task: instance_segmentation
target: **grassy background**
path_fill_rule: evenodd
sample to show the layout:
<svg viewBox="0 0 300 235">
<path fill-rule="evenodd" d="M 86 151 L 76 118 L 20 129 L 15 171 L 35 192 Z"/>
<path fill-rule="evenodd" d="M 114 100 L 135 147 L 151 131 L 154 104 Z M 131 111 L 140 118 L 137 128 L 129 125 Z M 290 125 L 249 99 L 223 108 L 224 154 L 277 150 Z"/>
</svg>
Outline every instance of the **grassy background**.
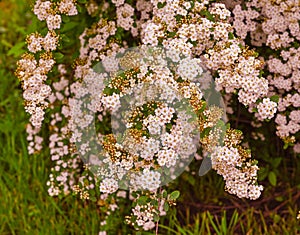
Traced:
<svg viewBox="0 0 300 235">
<path fill-rule="evenodd" d="M 26 34 L 33 31 L 37 27 L 35 19 L 31 15 L 29 2 L 22 0 L 6 0 L 0 2 L 0 119 L 0 235 L 11 234 L 97 234 L 99 221 L 97 217 L 97 209 L 93 204 L 89 205 L 84 205 L 82 201 L 78 200 L 72 196 L 61 199 L 48 197 L 46 185 L 50 163 L 47 156 L 40 155 L 36 156 L 29 156 L 27 153 L 27 145 L 25 127 L 28 119 L 28 115 L 24 111 L 21 88 L 17 78 L 13 75 L 16 67 L 16 62 L 25 48 L 24 43 Z"/>
<path fill-rule="evenodd" d="M 30 11 L 30 2 L 23 0 L 5 0 L 0 2 L 0 154 L 0 234 L 97 234 L 99 230 L 98 208 L 92 203 L 85 203 L 72 196 L 61 198 L 52 198 L 48 196 L 46 185 L 50 164 L 49 157 L 44 155 L 28 156 L 25 128 L 28 118 L 24 111 L 20 85 L 13 73 L 16 67 L 16 62 L 25 50 L 25 36 L 38 28 L 38 24 Z M 267 187 L 262 198 L 255 202 L 238 199 L 223 192 L 223 181 L 212 172 L 204 177 L 192 180 L 184 173 L 178 180 L 183 180 L 181 191 L 183 195 L 176 209 L 172 210 L 169 215 L 161 221 L 160 234 L 300 234 L 299 221 L 296 220 L 296 214 L 300 207 L 299 202 L 300 197 L 299 188 L 296 183 L 282 182 L 276 187 Z M 287 167 L 285 174 L 286 178 L 293 177 L 299 178 L 299 174 L 289 173 Z M 126 225 L 119 234 L 125 234 Z M 134 234 L 128 228 L 128 234 Z"/>
</svg>

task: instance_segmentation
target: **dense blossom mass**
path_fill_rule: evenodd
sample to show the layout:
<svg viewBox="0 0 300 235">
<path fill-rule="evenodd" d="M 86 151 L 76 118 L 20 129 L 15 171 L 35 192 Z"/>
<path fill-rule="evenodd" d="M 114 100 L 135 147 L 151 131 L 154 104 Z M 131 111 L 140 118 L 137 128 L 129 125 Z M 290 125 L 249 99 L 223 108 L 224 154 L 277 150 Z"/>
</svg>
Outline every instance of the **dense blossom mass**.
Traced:
<svg viewBox="0 0 300 235">
<path fill-rule="evenodd" d="M 300 124 L 299 120 L 300 94 L 300 82 L 299 78 L 300 72 L 299 63 L 300 47 L 299 49 L 300 31 L 299 23 L 300 17 L 300 6 L 298 0 L 291 0 L 285 1 L 281 0 L 275 1 L 261 0 L 263 1 L 250 0 L 242 5 L 237 3 L 230 6 L 233 10 L 233 25 L 236 31 L 237 35 L 244 39 L 249 35 L 251 42 L 251 46 L 259 51 L 263 46 L 264 50 L 261 55 L 265 61 L 265 73 L 269 83 L 269 96 L 275 95 L 279 97 L 278 108 L 278 112 L 272 112 L 276 116 L 275 121 L 277 125 L 277 130 L 276 134 L 287 144 L 294 145 L 294 151 L 300 154 L 300 142 L 295 140 L 299 138 Z M 266 109 L 263 114 L 265 117 L 268 108 L 265 105 Z M 259 113 L 258 118 L 263 117 Z M 272 114 L 267 118 L 273 118 Z"/>
<path fill-rule="evenodd" d="M 242 146 L 242 133 L 226 125 L 224 116 L 232 110 L 230 101 L 233 96 L 252 113 L 256 123 L 273 119 L 277 126 L 277 135 L 290 145 L 294 143 L 300 130 L 299 59 L 299 37 L 300 5 L 296 1 L 248 1 L 240 5 L 223 1 L 226 5 L 205 0 L 191 1 L 167 0 L 135 1 L 117 0 L 97 2 L 91 0 L 82 5 L 73 0 L 51 1 L 37 0 L 33 8 L 34 13 L 40 21 L 44 21 L 47 32 L 36 32 L 27 36 L 26 41 L 28 50 L 19 61 L 16 73 L 22 84 L 25 109 L 30 115 L 27 129 L 30 154 L 38 153 L 45 148 L 41 131 L 47 128 L 50 157 L 53 163 L 47 185 L 50 196 L 65 195 L 75 191 L 82 198 L 99 202 L 104 212 L 101 234 L 105 234 L 105 222 L 118 207 L 117 202 L 129 197 L 133 202 L 131 214 L 126 216 L 126 222 L 138 229 L 148 230 L 154 228 L 158 219 L 166 213 L 166 208 L 175 204 L 176 193 L 170 194 L 161 189 L 185 170 L 195 155 L 209 156 L 213 169 L 224 178 L 226 191 L 239 197 L 254 200 L 260 197 L 263 187 L 257 183 L 258 163 L 252 159 L 250 150 Z M 69 41 L 68 33 L 77 27 L 82 31 L 76 31 L 78 37 L 71 56 L 64 49 Z M 258 55 L 262 45 L 276 53 Z M 78 18 L 88 15 L 89 20 L 81 27 Z M 250 36 L 252 50 L 243 40 Z M 294 145 L 294 152 L 300 152 L 300 142 Z"/>
</svg>

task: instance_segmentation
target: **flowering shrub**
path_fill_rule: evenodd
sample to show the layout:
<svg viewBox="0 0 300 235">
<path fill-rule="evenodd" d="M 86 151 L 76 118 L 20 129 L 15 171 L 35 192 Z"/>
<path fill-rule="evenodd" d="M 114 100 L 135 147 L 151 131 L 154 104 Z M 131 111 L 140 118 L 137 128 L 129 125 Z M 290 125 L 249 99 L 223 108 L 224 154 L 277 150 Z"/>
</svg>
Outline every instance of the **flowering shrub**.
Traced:
<svg viewBox="0 0 300 235">
<path fill-rule="evenodd" d="M 246 33 L 238 27 L 238 4 L 233 12 L 235 17 L 232 25 L 230 21 L 231 12 L 223 4 L 206 1 L 131 0 L 94 1 L 79 0 L 43 1 L 37 0 L 34 6 L 34 12 L 39 20 L 47 22 L 41 31 L 30 34 L 26 39 L 28 51 L 19 61 L 16 73 L 22 84 L 25 109 L 31 115 L 27 129 L 30 155 L 48 150 L 44 142 L 48 144 L 50 156 L 53 163 L 47 184 L 49 196 L 67 195 L 73 192 L 82 199 L 94 201 L 100 206 L 103 232 L 108 230 L 117 208 L 127 207 L 129 199 L 132 203 L 131 210 L 119 210 L 126 222 L 137 229 L 152 230 L 180 195 L 180 191 L 167 192 L 167 185 L 182 172 L 195 156 L 201 155 L 225 181 L 225 190 L 239 197 L 254 200 L 259 197 L 263 188 L 257 182 L 258 163 L 251 159 L 250 150 L 241 145 L 242 133 L 225 124 L 226 108 L 220 94 L 236 94 L 240 103 L 248 107 L 259 120 L 272 119 L 277 111 L 276 94 L 280 96 L 278 106 L 280 112 L 286 111 L 288 106 L 299 107 L 299 94 L 295 92 L 285 97 L 283 90 L 292 91 L 292 82 L 285 81 L 283 77 L 295 73 L 293 82 L 297 84 L 296 77 L 297 66 L 293 59 L 284 67 L 278 58 L 268 58 L 267 62 L 270 72 L 265 79 L 262 75 L 263 60 L 259 59 L 256 51 L 250 49 L 235 33 L 242 38 Z M 290 129 L 279 127 L 288 123 L 284 116 L 278 113 L 275 120 L 278 125 L 278 135 L 291 141 L 290 133 L 295 134 L 299 125 L 298 110 L 288 111 Z M 288 40 L 278 44 L 271 37 L 266 43 L 271 49 L 291 45 L 292 41 Z M 252 9 L 246 21 L 251 22 L 259 16 Z M 44 141 L 41 131 L 47 131 L 48 139 Z M 282 74 L 279 80 L 273 79 L 272 74 Z M 282 56 L 288 60 L 287 52 L 282 50 Z M 252 24 L 250 31 L 255 31 Z M 289 51 L 295 56 L 296 51 Z"/>
<path fill-rule="evenodd" d="M 300 114 L 299 110 L 300 105 L 299 86 L 299 43 L 300 35 L 299 22 L 300 16 L 299 12 L 300 8 L 298 1 L 259 1 L 251 0 L 241 3 L 236 3 L 230 6 L 233 8 L 233 26 L 237 35 L 248 42 L 246 43 L 259 52 L 265 63 L 264 73 L 269 82 L 269 86 L 268 97 L 277 96 L 278 101 L 278 111 L 275 116 L 275 120 L 277 130 L 276 134 L 284 141 L 286 147 L 292 146 L 295 153 L 300 153 L 300 145 L 299 141 L 300 119 Z M 270 114 L 269 119 L 273 117 L 275 112 L 271 111 L 273 105 L 269 105 L 266 111 L 270 108 Z M 258 107 L 258 112 L 256 117 L 260 120 L 268 114 L 261 115 Z"/>
</svg>

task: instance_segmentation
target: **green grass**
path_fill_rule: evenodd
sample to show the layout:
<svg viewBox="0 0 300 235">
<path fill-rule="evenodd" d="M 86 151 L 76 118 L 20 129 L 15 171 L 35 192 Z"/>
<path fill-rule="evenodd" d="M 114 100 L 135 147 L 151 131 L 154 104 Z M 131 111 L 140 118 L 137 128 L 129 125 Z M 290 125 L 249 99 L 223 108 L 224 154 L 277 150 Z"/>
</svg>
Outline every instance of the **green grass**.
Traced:
<svg viewBox="0 0 300 235">
<path fill-rule="evenodd" d="M 6 74 L 1 71 L 2 86 L 0 88 L 1 99 L 0 140 L 1 144 L 0 155 L 0 234 L 87 234 L 97 234 L 98 230 L 97 208 L 92 205 L 83 205 L 83 202 L 72 196 L 67 197 L 61 200 L 57 198 L 52 198 L 47 195 L 46 181 L 48 176 L 49 161 L 47 156 L 40 155 L 36 156 L 28 156 L 26 144 L 26 135 L 24 128 L 27 121 L 27 117 L 23 110 L 21 95 L 15 77 L 10 74 Z"/>
<path fill-rule="evenodd" d="M 27 33 L 32 31 L 37 24 L 29 13 L 29 8 L 24 0 L 5 0 L 0 3 L 0 108 L 0 234 L 99 234 L 99 210 L 95 204 L 84 202 L 71 195 L 63 198 L 48 197 L 46 183 L 51 163 L 48 156 L 43 154 L 31 156 L 27 155 L 27 145 L 25 129 L 28 118 L 24 111 L 21 88 L 13 73 L 16 67 L 15 63 L 25 48 L 21 46 Z M 222 181 L 211 173 L 203 178 L 199 178 L 192 182 L 186 182 L 181 190 L 186 196 L 182 197 L 177 210 L 172 210 L 169 215 L 162 219 L 159 230 L 159 234 L 254 234 L 300 234 L 299 221 L 296 220 L 296 213 L 300 206 L 299 189 L 289 188 L 290 192 L 285 192 L 288 188 L 278 185 L 279 195 L 283 195 L 284 200 L 271 198 L 277 193 L 272 189 L 268 189 L 259 202 L 250 203 L 237 199 L 234 205 L 233 201 L 234 197 L 228 195 L 223 192 Z M 153 232 L 144 232 L 141 234 L 153 234 Z M 185 173 L 180 179 L 185 181 Z M 130 234 L 135 233 L 127 228 Z M 20 49 L 16 45 L 21 45 Z"/>
<path fill-rule="evenodd" d="M 300 230 L 299 223 L 294 216 L 295 214 L 291 207 L 288 215 L 284 218 L 277 214 L 270 216 L 266 216 L 264 210 L 255 209 L 254 207 L 249 207 L 243 212 L 238 212 L 239 208 L 232 210 L 223 210 L 217 213 L 213 211 L 211 212 L 207 210 L 196 214 L 192 216 L 189 208 L 187 208 L 185 214 L 172 212 L 170 216 L 171 222 L 167 226 L 162 224 L 159 225 L 161 234 L 172 235 L 192 235 L 196 234 L 211 235 L 238 235 L 242 234 L 253 235 L 259 234 L 268 235 L 274 235 L 283 234 L 288 235 L 293 234 L 300 234 Z"/>
</svg>

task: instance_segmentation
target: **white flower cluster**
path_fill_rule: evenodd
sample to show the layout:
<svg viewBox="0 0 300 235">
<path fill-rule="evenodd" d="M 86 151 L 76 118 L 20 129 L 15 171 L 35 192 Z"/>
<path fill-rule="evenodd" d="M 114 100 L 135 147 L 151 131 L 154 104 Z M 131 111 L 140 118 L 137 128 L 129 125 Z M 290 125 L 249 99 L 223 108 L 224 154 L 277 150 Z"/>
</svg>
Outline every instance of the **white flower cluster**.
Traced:
<svg viewBox="0 0 300 235">
<path fill-rule="evenodd" d="M 117 8 L 117 25 L 125 29 L 126 30 L 130 30 L 133 26 L 134 21 L 132 17 L 134 14 L 134 8 L 128 4 L 126 2 L 125 4 Z"/>
<path fill-rule="evenodd" d="M 63 14 L 65 14 L 69 16 L 77 15 L 78 13 L 76 6 L 73 0 L 63 0 L 59 2 L 59 11 Z"/>
<path fill-rule="evenodd" d="M 111 194 L 112 193 L 116 192 L 118 189 L 118 182 L 115 180 L 111 178 L 107 178 L 103 179 L 100 183 L 100 192 L 105 193 Z"/>
<path fill-rule="evenodd" d="M 116 7 L 118 7 L 124 4 L 125 0 L 112 0 L 112 3 L 116 5 Z"/>
<path fill-rule="evenodd" d="M 233 29 L 229 21 L 230 12 L 226 9 L 224 4 L 217 3 L 212 5 L 209 9 L 211 13 L 219 20 L 215 22 L 201 16 L 201 11 L 206 10 L 205 5 L 207 1 L 197 2 L 194 3 L 193 10 L 190 14 L 191 18 L 195 19 L 188 23 L 183 23 L 178 26 L 175 16 L 178 14 L 186 15 L 188 14 L 185 8 L 185 4 L 180 4 L 180 1 L 165 2 L 165 6 L 161 8 L 157 8 L 156 1 L 152 1 L 156 18 L 148 21 L 142 27 L 143 44 L 158 45 L 160 40 L 162 45 L 173 53 L 173 58 L 179 59 L 180 52 L 184 55 L 191 55 L 204 56 L 203 63 L 210 69 L 218 71 L 219 76 L 216 80 L 219 89 L 224 88 L 228 94 L 238 91 L 239 101 L 246 105 L 254 104 L 259 98 L 265 96 L 268 90 L 268 83 L 266 79 L 259 76 L 259 71 L 262 66 L 261 61 L 257 60 L 254 55 L 247 50 L 242 48 L 241 40 L 234 38 L 233 33 Z M 185 79 L 197 79 L 196 66 L 193 66 L 190 60 L 189 65 L 184 65 L 184 61 L 178 72 Z M 176 37 L 170 38 L 167 32 L 175 33 Z M 192 40 L 195 45 L 191 44 Z M 166 31 L 164 25 L 166 25 Z M 229 36 L 230 32 L 232 36 Z"/>
<path fill-rule="evenodd" d="M 60 14 L 65 14 L 70 16 L 79 14 L 73 0 L 64 0 L 59 3 L 59 5 L 58 10 L 55 10 L 55 5 L 51 1 L 47 1 L 37 0 L 34 6 L 34 14 L 37 15 L 38 19 L 41 21 L 46 20 L 47 26 L 49 30 L 59 29 L 62 21 L 61 16 Z"/>
<path fill-rule="evenodd" d="M 161 106 L 163 107 L 159 107 L 155 110 L 155 114 L 158 118 L 159 122 L 163 125 L 170 122 L 173 116 L 173 115 L 175 112 L 174 108 L 170 107 L 169 107 L 165 104 L 163 105 Z"/>
<path fill-rule="evenodd" d="M 22 59 L 18 61 L 18 68 L 16 72 L 22 83 L 22 86 L 24 90 L 23 97 L 25 100 L 25 110 L 31 115 L 30 120 L 31 124 L 36 127 L 40 127 L 42 123 L 44 116 L 44 110 L 48 105 L 47 99 L 51 93 L 51 89 L 49 85 L 43 84 L 47 79 L 46 73 L 48 73 L 52 68 L 55 62 L 52 58 L 46 55 L 37 62 L 33 56 L 27 54 Z"/>
<path fill-rule="evenodd" d="M 152 160 L 154 156 L 154 154 L 158 152 L 160 148 L 160 141 L 150 137 L 150 138 L 143 137 L 142 146 L 141 145 L 142 150 L 141 150 L 140 154 L 142 158 L 148 161 Z"/>
<path fill-rule="evenodd" d="M 157 154 L 157 160 L 159 165 L 161 166 L 165 166 L 166 165 L 169 169 L 171 166 L 175 166 L 178 156 L 174 150 L 170 149 L 161 149 Z"/>
<path fill-rule="evenodd" d="M 81 66 L 77 66 L 76 69 L 77 70 L 75 76 L 78 78 L 83 78 L 83 73 L 80 71 L 91 67 L 92 61 L 105 59 L 105 53 L 102 52 L 106 49 L 111 49 L 110 52 L 109 57 L 112 58 L 112 52 L 117 52 L 119 48 L 119 45 L 115 43 L 108 43 L 109 37 L 114 36 L 117 29 L 115 21 L 105 21 L 104 19 L 100 18 L 99 22 L 96 24 L 102 26 L 92 29 L 85 29 L 79 38 L 81 46 L 80 51 L 80 58 L 87 61 L 87 65 Z"/>
<path fill-rule="evenodd" d="M 224 4 L 220 3 L 215 3 L 210 9 L 210 13 L 217 15 L 221 18 L 220 19 L 224 20 L 230 17 L 231 16 L 231 12 L 227 9 L 226 8 Z"/>
<path fill-rule="evenodd" d="M 140 205 L 138 204 L 132 209 L 133 215 L 137 217 L 136 223 L 138 226 L 142 226 L 145 231 L 149 230 L 155 227 L 155 224 L 153 220 L 156 213 L 156 211 L 150 203 L 145 204 L 147 205 Z"/>
<path fill-rule="evenodd" d="M 256 185 L 258 167 L 248 162 L 244 162 L 245 159 L 242 158 L 237 148 L 224 146 L 222 147 L 217 147 L 211 156 L 212 166 L 217 172 L 218 174 L 222 175 L 225 181 L 225 188 L 229 193 L 234 194 L 241 198 L 248 198 L 252 200 L 258 199 L 264 187 Z"/>
<path fill-rule="evenodd" d="M 161 127 L 162 125 L 158 117 L 153 115 L 149 115 L 148 117 L 143 120 L 143 124 L 147 127 L 148 130 L 151 135 L 156 135 L 161 133 Z"/>
<path fill-rule="evenodd" d="M 94 138 L 87 139 L 80 136 L 80 131 L 89 130 L 93 119 L 91 113 L 102 110 L 93 106 L 103 107 L 104 111 L 111 111 L 113 135 L 108 137 L 107 143 L 104 135 L 100 147 L 103 151 L 101 160 L 93 159 L 99 169 L 96 174 L 101 178 L 112 178 L 117 181 L 123 181 L 122 187 L 155 191 L 162 183 L 161 178 L 165 168 L 169 168 L 167 172 L 171 172 L 173 178 L 184 169 L 183 165 L 190 161 L 197 148 L 195 138 L 198 124 L 196 115 L 186 114 L 186 110 L 189 105 L 188 101 L 183 101 L 172 71 L 168 68 L 164 52 L 161 48 L 151 48 L 145 47 L 140 53 L 147 59 L 135 62 L 142 69 L 135 76 L 139 83 L 133 78 L 132 73 L 123 72 L 120 77 L 114 70 L 111 78 L 102 74 L 97 77 L 90 70 L 81 68 L 85 86 L 78 84 L 70 87 L 75 99 L 70 99 L 72 106 L 72 137 L 81 153 L 86 156 L 91 152 L 93 147 L 88 142 Z M 197 85 L 189 81 L 184 89 L 188 94 L 196 99 L 202 99 L 202 94 Z M 126 66 L 130 59 L 125 60 L 119 54 L 117 59 L 112 61 L 114 68 Z M 190 59 L 197 69 L 198 75 L 202 70 L 198 59 Z M 105 56 L 105 65 L 111 72 L 110 56 Z M 122 89 L 120 94 L 113 92 L 109 95 L 105 92 L 111 89 Z M 123 51 L 125 57 L 134 54 L 134 51 L 127 52 Z M 179 62 L 175 63 L 174 69 L 176 73 Z M 97 85 L 97 80 L 101 81 L 102 87 Z M 144 114 L 146 110 L 152 111 L 148 114 Z M 117 137 L 118 141 L 114 138 L 121 135 L 125 138 Z M 114 52 L 111 57 L 117 58 Z M 188 65 L 188 60 L 184 60 L 185 64 Z M 175 105 L 181 109 L 177 111 Z M 148 52 L 152 50 L 158 53 Z M 127 129 L 124 133 L 123 127 Z M 84 134 L 89 137 L 88 132 Z M 138 123 L 139 128 L 135 127 Z M 149 65 L 151 69 L 149 74 Z M 122 87 L 123 83 L 127 85 Z M 93 101 L 96 96 L 96 102 Z M 151 135 L 142 135 L 146 133 Z M 161 167 L 160 171 L 156 170 Z"/>
<path fill-rule="evenodd" d="M 142 173 L 138 174 L 137 174 L 131 179 L 130 183 L 133 189 L 141 189 L 145 190 L 156 191 L 158 187 L 159 188 L 161 181 L 160 179 L 161 175 L 159 172 L 153 170 L 149 170 L 147 167 L 146 169 L 144 169 Z"/>
<path fill-rule="evenodd" d="M 257 105 L 258 112 L 259 118 L 264 119 L 269 119 L 273 118 L 277 110 L 277 103 L 272 101 L 268 98 L 264 98 L 262 102 Z"/>
<path fill-rule="evenodd" d="M 183 58 L 185 59 L 181 60 L 177 70 L 178 74 L 182 77 L 183 80 L 189 80 L 193 81 L 196 79 L 200 79 L 201 74 L 203 73 L 203 69 L 202 68 L 199 64 L 201 61 L 200 59 L 194 58 L 193 59 L 187 58 Z"/>
<path fill-rule="evenodd" d="M 22 59 L 18 63 L 18 68 L 16 72 L 17 75 L 21 81 L 24 91 L 23 96 L 26 101 L 25 106 L 26 111 L 31 114 L 30 123 L 36 127 L 40 127 L 44 118 L 44 109 L 48 106 L 48 102 L 46 100 L 51 95 L 51 87 L 44 83 L 47 79 L 47 73 L 49 73 L 55 63 L 54 59 L 52 57 L 51 51 L 57 50 L 59 36 L 52 30 L 60 28 L 61 20 L 61 15 L 59 14 L 73 15 L 77 14 L 77 10 L 73 0 L 63 0 L 58 4 L 59 8 L 56 8 L 57 5 L 49 1 L 45 1 L 37 0 L 34 6 L 34 12 L 40 21 L 46 20 L 47 26 L 49 30 L 44 38 L 38 33 L 33 33 L 28 36 L 26 40 L 28 49 L 31 53 L 36 53 L 45 49 L 45 53 L 40 54 L 40 57 L 37 61 L 34 56 L 28 55 L 25 54 Z"/>
<path fill-rule="evenodd" d="M 220 88 L 224 88 L 228 92 L 233 92 L 238 90 L 238 97 L 239 101 L 245 105 L 249 105 L 255 103 L 257 99 L 267 94 L 268 90 L 268 82 L 265 78 L 259 77 L 259 69 L 262 63 L 253 56 L 246 57 L 242 56 L 242 49 L 238 45 L 238 40 L 230 40 L 235 43 L 229 47 L 225 46 L 225 42 L 221 43 L 220 41 L 218 44 L 223 49 L 218 52 L 212 49 L 207 52 L 209 53 L 204 56 L 208 59 L 208 66 L 215 69 L 220 68 L 218 71 L 220 76 L 216 79 L 216 83 Z"/>
<path fill-rule="evenodd" d="M 118 109 L 120 105 L 120 97 L 119 95 L 114 93 L 113 95 L 109 96 L 102 96 L 102 97 L 101 101 L 106 108 L 107 109 L 109 109 L 113 111 Z"/>
</svg>

